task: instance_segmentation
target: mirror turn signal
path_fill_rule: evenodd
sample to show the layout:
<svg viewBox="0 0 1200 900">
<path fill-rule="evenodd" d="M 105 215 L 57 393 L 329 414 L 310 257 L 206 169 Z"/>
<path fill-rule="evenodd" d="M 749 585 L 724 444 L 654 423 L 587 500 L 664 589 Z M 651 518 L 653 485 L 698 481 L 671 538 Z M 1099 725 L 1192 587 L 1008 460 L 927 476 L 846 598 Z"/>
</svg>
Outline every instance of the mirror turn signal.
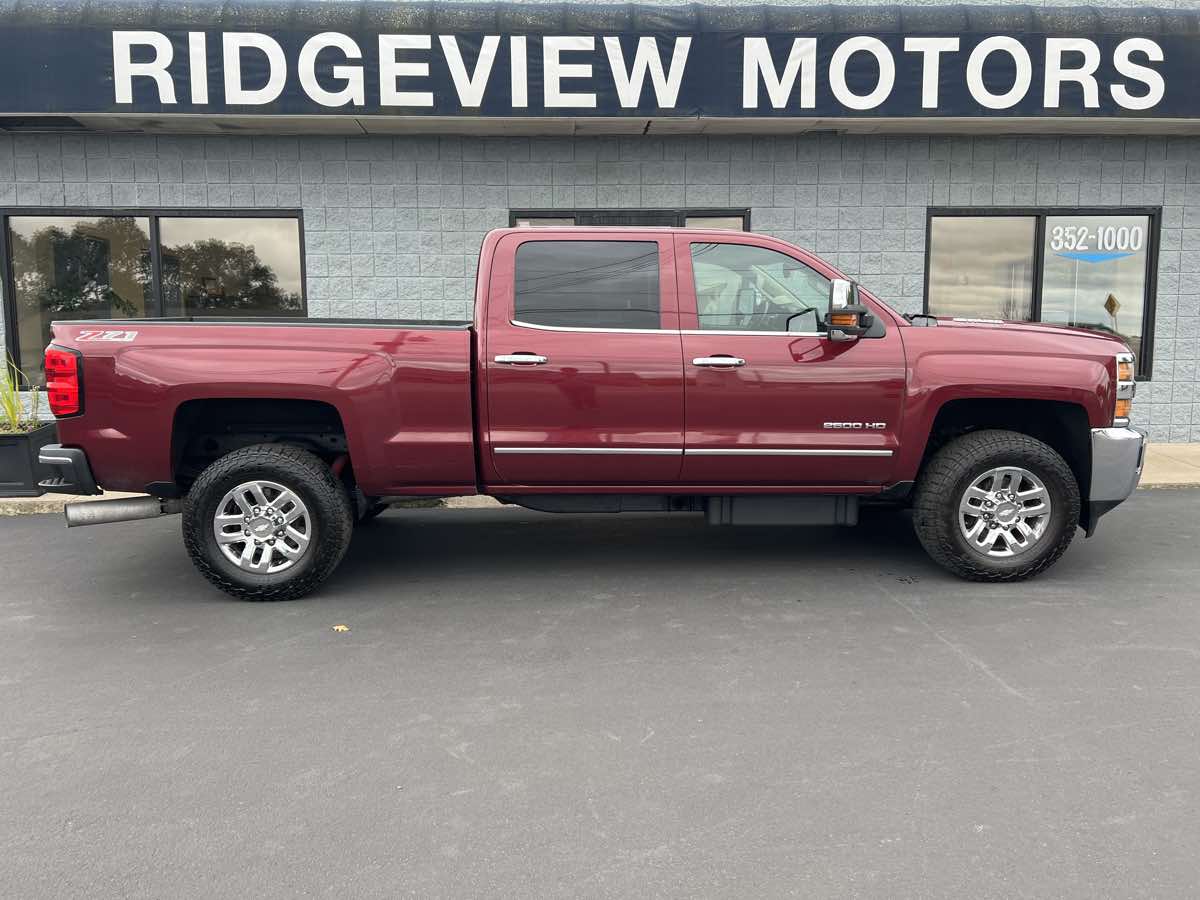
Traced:
<svg viewBox="0 0 1200 900">
<path fill-rule="evenodd" d="M 828 321 L 829 327 L 854 329 L 858 327 L 859 323 L 859 313 L 842 310 L 829 313 Z"/>
<path fill-rule="evenodd" d="M 873 324 L 873 317 L 869 310 L 866 306 L 856 304 L 833 309 L 825 316 L 825 323 L 830 339 L 836 341 L 847 341 L 855 339 L 868 331 Z"/>
</svg>

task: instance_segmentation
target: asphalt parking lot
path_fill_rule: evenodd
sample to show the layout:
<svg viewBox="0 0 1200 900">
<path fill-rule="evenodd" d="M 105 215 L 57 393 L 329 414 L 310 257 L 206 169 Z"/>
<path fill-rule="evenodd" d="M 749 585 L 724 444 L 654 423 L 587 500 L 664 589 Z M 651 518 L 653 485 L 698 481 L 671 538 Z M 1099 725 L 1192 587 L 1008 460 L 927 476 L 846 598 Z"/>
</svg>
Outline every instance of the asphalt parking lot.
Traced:
<svg viewBox="0 0 1200 900">
<path fill-rule="evenodd" d="M 859 529 L 706 529 L 697 518 L 555 517 L 517 510 L 394 510 L 360 531 L 341 569 L 316 597 L 283 605 L 240 603 L 213 591 L 189 566 L 174 518 L 66 532 L 52 515 L 0 520 L 0 807 L 0 882 L 6 897 L 544 896 L 801 897 L 1195 897 L 1200 870 L 1200 554 L 1196 546 L 1200 491 L 1142 491 L 1038 581 L 1008 586 L 966 585 L 931 565 L 898 513 L 873 512 Z"/>
</svg>

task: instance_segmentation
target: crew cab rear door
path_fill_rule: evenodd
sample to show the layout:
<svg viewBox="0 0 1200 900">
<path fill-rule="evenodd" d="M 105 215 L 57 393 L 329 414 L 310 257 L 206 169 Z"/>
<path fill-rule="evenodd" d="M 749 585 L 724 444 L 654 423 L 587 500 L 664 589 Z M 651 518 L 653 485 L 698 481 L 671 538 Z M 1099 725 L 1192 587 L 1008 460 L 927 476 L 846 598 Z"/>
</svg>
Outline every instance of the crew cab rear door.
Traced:
<svg viewBox="0 0 1200 900">
<path fill-rule="evenodd" d="M 575 231 L 564 229 L 510 233 L 499 240 L 492 264 L 480 364 L 485 370 L 487 480 L 494 475 L 500 483 L 520 485 L 636 485 L 670 483 L 679 478 L 683 440 L 683 370 L 677 308 L 673 241 L 669 235 L 634 231 Z"/>
<path fill-rule="evenodd" d="M 829 282 L 836 272 L 819 260 L 782 243 L 756 236 L 678 234 L 676 246 L 685 377 L 685 451 L 682 481 L 695 484 L 762 485 L 840 485 L 885 484 L 890 478 L 900 429 L 905 370 L 902 340 L 895 325 L 849 342 L 831 341 L 821 324 L 828 302 Z"/>
</svg>

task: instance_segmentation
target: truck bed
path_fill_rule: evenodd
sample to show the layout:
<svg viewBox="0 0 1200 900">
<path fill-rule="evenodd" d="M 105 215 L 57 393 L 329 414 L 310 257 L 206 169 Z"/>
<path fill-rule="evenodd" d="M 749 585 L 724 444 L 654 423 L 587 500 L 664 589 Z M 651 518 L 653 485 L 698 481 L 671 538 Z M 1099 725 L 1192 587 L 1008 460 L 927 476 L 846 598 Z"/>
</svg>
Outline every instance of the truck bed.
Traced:
<svg viewBox="0 0 1200 900">
<path fill-rule="evenodd" d="M 289 403 L 320 403 L 332 407 L 341 423 L 359 487 L 369 495 L 470 493 L 476 484 L 471 371 L 473 332 L 468 322 L 413 322 L 279 318 L 126 319 L 54 322 L 52 343 L 81 353 L 87 400 L 82 414 L 58 421 L 61 444 L 86 446 L 97 481 L 104 489 L 138 491 L 175 482 L 181 449 L 173 440 L 174 424 L 198 404 L 219 401 L 253 401 L 269 415 L 281 414 Z"/>
</svg>

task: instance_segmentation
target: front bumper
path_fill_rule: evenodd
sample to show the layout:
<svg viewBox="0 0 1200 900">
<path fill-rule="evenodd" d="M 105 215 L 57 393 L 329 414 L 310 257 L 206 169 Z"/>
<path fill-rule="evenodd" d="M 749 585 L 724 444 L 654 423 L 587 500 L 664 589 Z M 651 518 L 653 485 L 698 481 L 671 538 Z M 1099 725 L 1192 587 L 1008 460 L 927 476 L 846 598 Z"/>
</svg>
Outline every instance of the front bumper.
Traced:
<svg viewBox="0 0 1200 900">
<path fill-rule="evenodd" d="M 1129 497 L 1139 482 L 1144 460 L 1145 438 L 1143 434 L 1128 427 L 1092 428 L 1091 435 L 1092 460 L 1090 488 L 1082 524 L 1088 536 L 1093 535 L 1099 518 Z"/>
</svg>

